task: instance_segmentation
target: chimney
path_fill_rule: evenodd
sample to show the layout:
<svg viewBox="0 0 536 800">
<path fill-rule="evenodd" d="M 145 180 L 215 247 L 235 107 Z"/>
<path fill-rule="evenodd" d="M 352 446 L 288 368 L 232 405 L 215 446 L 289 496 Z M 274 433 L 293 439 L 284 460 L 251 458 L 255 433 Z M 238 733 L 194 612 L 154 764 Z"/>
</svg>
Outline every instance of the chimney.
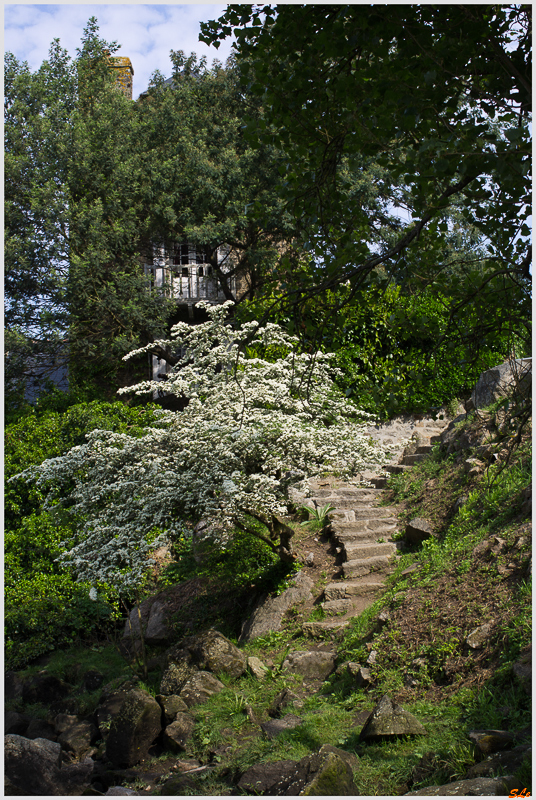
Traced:
<svg viewBox="0 0 536 800">
<path fill-rule="evenodd" d="M 109 57 L 110 66 L 114 72 L 116 84 L 125 97 L 132 100 L 133 88 L 133 84 L 132 77 L 134 73 L 131 61 L 128 57 Z"/>
</svg>

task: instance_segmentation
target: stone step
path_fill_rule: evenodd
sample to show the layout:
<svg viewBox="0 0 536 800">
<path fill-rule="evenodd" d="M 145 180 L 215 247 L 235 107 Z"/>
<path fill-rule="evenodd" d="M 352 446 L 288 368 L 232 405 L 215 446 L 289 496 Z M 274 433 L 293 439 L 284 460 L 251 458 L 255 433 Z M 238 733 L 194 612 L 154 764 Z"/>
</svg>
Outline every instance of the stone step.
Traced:
<svg viewBox="0 0 536 800">
<path fill-rule="evenodd" d="M 357 545 L 357 544 L 376 543 L 380 539 L 387 541 L 392 541 L 392 533 L 397 531 L 395 530 L 389 530 L 382 533 L 374 532 L 340 533 L 333 537 L 338 545 L 343 547 Z"/>
<path fill-rule="evenodd" d="M 347 612 L 350 608 L 351 603 L 350 599 L 339 599 L 329 600 L 321 603 L 321 607 L 327 615 L 332 616 L 339 614 L 343 614 Z"/>
<path fill-rule="evenodd" d="M 434 448 L 434 445 L 429 444 L 431 445 L 422 445 L 418 446 L 416 450 L 416 454 L 427 454 L 431 452 Z"/>
<path fill-rule="evenodd" d="M 302 624 L 302 632 L 303 634 L 312 638 L 324 638 L 333 634 L 340 632 L 349 625 L 349 621 L 345 620 L 341 620 L 337 621 L 311 622 Z"/>
<path fill-rule="evenodd" d="M 412 467 L 407 465 L 399 464 L 388 464 L 383 468 L 387 471 L 393 474 L 400 474 L 412 469 Z"/>
<path fill-rule="evenodd" d="M 416 454 L 407 455 L 403 457 L 402 461 L 402 465 L 412 466 L 422 461 L 426 458 L 425 454 L 414 453 Z"/>
<path fill-rule="evenodd" d="M 395 553 L 398 549 L 395 543 L 389 542 L 370 542 L 368 543 L 344 543 L 344 549 L 347 561 L 352 561 L 358 559 L 366 559 L 377 556 L 389 556 Z"/>
<path fill-rule="evenodd" d="M 350 533 L 354 533 L 358 534 L 365 533 L 373 534 L 377 532 L 379 534 L 395 531 L 398 525 L 398 520 L 394 517 L 387 517 L 376 519 L 361 519 L 350 521 L 333 520 L 330 525 L 331 532 L 335 535 Z"/>
<path fill-rule="evenodd" d="M 352 487 L 346 488 L 341 487 L 332 489 L 316 490 L 312 499 L 316 499 L 325 503 L 333 499 L 344 498 L 369 499 L 374 499 L 380 495 L 381 491 L 368 487 Z"/>
<path fill-rule="evenodd" d="M 329 583 L 324 590 L 324 596 L 326 601 L 330 601 L 343 600 L 351 597 L 355 597 L 369 595 L 385 588 L 384 584 L 376 581 L 363 581 L 358 579 L 357 581 L 341 581 Z"/>
<path fill-rule="evenodd" d="M 391 558 L 386 555 L 378 555 L 369 558 L 357 559 L 347 561 L 343 564 L 342 569 L 344 578 L 354 578 L 364 576 L 373 573 L 378 573 L 385 574 L 392 571 Z"/>
<path fill-rule="evenodd" d="M 339 514 L 342 514 L 344 518 L 340 521 L 349 521 L 394 518 L 395 507 L 386 506 L 368 506 L 364 508 L 352 508 L 351 505 L 347 508 L 337 507 L 330 515 L 331 519 L 337 520 Z"/>
<path fill-rule="evenodd" d="M 378 507 L 374 504 L 380 499 L 373 496 L 360 498 L 358 497 L 350 497 L 328 498 L 328 502 L 337 510 L 356 509 L 373 508 Z"/>
<path fill-rule="evenodd" d="M 388 478 L 384 476 L 379 476 L 377 477 L 369 479 L 371 483 L 378 489 L 382 489 L 386 487 Z"/>
</svg>

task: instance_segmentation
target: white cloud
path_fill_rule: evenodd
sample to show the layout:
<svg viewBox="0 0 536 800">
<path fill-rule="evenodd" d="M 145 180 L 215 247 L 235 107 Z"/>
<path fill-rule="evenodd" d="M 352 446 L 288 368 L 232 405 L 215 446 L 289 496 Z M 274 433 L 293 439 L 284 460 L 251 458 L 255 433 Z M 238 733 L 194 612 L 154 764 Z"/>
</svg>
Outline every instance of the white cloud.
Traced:
<svg viewBox="0 0 536 800">
<path fill-rule="evenodd" d="M 207 56 L 209 65 L 215 57 L 223 62 L 231 52 L 231 42 L 226 40 L 218 50 L 198 41 L 199 22 L 217 18 L 224 12 L 226 5 L 200 4 L 173 5 L 127 4 L 65 4 L 45 5 L 20 3 L 5 5 L 4 47 L 19 59 L 27 61 L 32 69 L 37 69 L 47 56 L 50 44 L 54 38 L 59 38 L 62 46 L 74 57 L 88 19 L 92 16 L 97 17 L 101 36 L 108 41 L 117 41 L 121 47 L 117 54 L 130 57 L 134 70 L 134 98 L 147 87 L 151 74 L 157 69 L 167 76 L 172 73 L 169 50 L 181 50 Z"/>
</svg>

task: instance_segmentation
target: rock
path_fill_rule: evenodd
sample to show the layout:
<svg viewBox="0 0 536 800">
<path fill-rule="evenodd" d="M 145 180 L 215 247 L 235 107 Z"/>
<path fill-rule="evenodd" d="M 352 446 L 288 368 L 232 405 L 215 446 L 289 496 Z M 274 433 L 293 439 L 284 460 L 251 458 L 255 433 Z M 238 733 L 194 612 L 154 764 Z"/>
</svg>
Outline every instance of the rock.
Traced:
<svg viewBox="0 0 536 800">
<path fill-rule="evenodd" d="M 314 560 L 315 560 L 313 552 L 309 552 L 311 553 L 308 553 L 305 559 L 305 565 L 311 568 L 314 564 Z"/>
<path fill-rule="evenodd" d="M 270 739 L 274 738 L 285 731 L 294 729 L 304 722 L 303 720 L 297 716 L 292 714 L 288 714 L 280 719 L 274 719 L 260 725 L 269 740 Z"/>
<path fill-rule="evenodd" d="M 37 703 L 45 705 L 61 700 L 67 696 L 72 688 L 70 685 L 43 670 L 28 680 L 24 682 L 22 693 L 22 698 L 24 703 L 32 704 Z"/>
<path fill-rule="evenodd" d="M 95 720 L 98 727 L 100 736 L 106 741 L 109 732 L 111 721 L 120 711 L 128 692 L 115 692 L 106 697 L 97 708 L 95 712 Z"/>
<path fill-rule="evenodd" d="M 293 653 L 289 653 L 282 666 L 282 670 L 299 674 L 309 679 L 316 679 L 325 680 L 335 669 L 336 654 L 320 651 L 297 651 Z"/>
<path fill-rule="evenodd" d="M 261 660 L 255 657 L 248 657 L 247 660 L 248 669 L 255 678 L 260 681 L 264 680 L 268 669 Z"/>
<path fill-rule="evenodd" d="M 94 762 L 89 758 L 79 762 L 67 764 L 61 761 L 61 745 L 46 739 L 36 739 L 32 740 L 9 733 L 5 738 L 5 776 L 17 790 L 24 794 L 41 796 L 54 795 L 81 795 L 89 783 L 93 770 Z"/>
<path fill-rule="evenodd" d="M 404 796 L 434 796 L 438 797 L 449 796 L 503 796 L 507 797 L 513 789 L 518 790 L 522 788 L 520 783 L 512 774 L 498 778 L 478 778 L 458 781 L 440 786 L 434 786 L 428 787 L 415 791 L 406 793 Z"/>
<path fill-rule="evenodd" d="M 161 796 L 178 796 L 194 794 L 199 787 L 195 780 L 191 777 L 187 775 L 181 775 L 167 780 L 163 786 L 160 793 Z"/>
<path fill-rule="evenodd" d="M 172 695 L 168 696 L 162 695 L 157 695 L 156 699 L 162 709 L 163 713 L 164 727 L 168 725 L 174 721 L 178 713 L 188 713 L 188 707 L 183 699 L 178 695 Z"/>
<path fill-rule="evenodd" d="M 58 737 L 58 741 L 64 750 L 71 752 L 78 758 L 89 751 L 99 736 L 99 732 L 96 726 L 91 722 L 84 720 L 77 720 L 64 729 Z"/>
<path fill-rule="evenodd" d="M 358 765 L 356 757 L 335 747 L 324 745 L 319 750 L 297 762 L 288 760 L 254 765 L 243 774 L 238 783 L 238 788 L 248 794 L 276 796 L 280 795 L 293 796 L 321 795 L 326 796 L 357 796 L 358 792 L 353 780 L 352 769 Z"/>
<path fill-rule="evenodd" d="M 531 747 L 526 745 L 520 745 L 512 750 L 508 750 L 498 753 L 492 757 L 473 765 L 466 773 L 465 778 L 468 779 L 482 777 L 493 777 L 499 772 L 513 774 L 520 768 L 525 757 L 531 753 Z"/>
<path fill-rule="evenodd" d="M 147 692 L 137 689 L 133 689 L 125 694 L 117 714 L 112 717 L 109 731 L 106 741 L 106 756 L 116 767 L 129 767 L 135 765 L 146 756 L 149 748 L 161 731 L 161 709 L 158 703 Z"/>
<path fill-rule="evenodd" d="M 214 694 L 220 692 L 225 686 L 209 672 L 200 671 L 193 674 L 185 683 L 180 693 L 182 698 L 186 703 L 189 708 L 195 705 L 204 703 L 210 697 Z"/>
<path fill-rule="evenodd" d="M 109 788 L 103 796 L 140 796 L 139 793 L 132 789 L 125 787 L 119 786 L 115 786 Z"/>
<path fill-rule="evenodd" d="M 376 650 L 372 650 L 369 654 L 368 658 L 367 656 L 366 664 L 370 666 L 376 664 L 377 656 L 377 652 Z"/>
<path fill-rule="evenodd" d="M 308 780 L 300 794 L 304 796 L 357 796 L 358 791 L 353 779 L 353 771 L 348 758 L 349 754 L 334 748 L 324 745 L 318 752 L 310 757 Z M 355 761 L 357 767 L 357 758 Z"/>
<path fill-rule="evenodd" d="M 412 544 L 420 544 L 425 540 L 431 538 L 433 535 L 431 523 L 427 520 L 423 518 L 415 518 L 407 523 L 405 531 L 405 540 Z"/>
<path fill-rule="evenodd" d="M 264 595 L 247 621 L 243 625 L 239 642 L 247 642 L 259 637 L 281 629 L 283 616 L 290 607 L 301 602 L 313 600 L 312 589 L 314 585 L 312 580 L 300 572 L 294 580 L 294 585 L 288 589 L 279 596 L 274 598 Z"/>
<path fill-rule="evenodd" d="M 361 666 L 356 676 L 356 686 L 360 688 L 369 685 L 371 681 L 371 674 L 369 669 L 362 667 Z"/>
<path fill-rule="evenodd" d="M 463 462 L 464 472 L 470 477 L 474 477 L 480 475 L 483 471 L 485 466 L 482 462 L 475 458 L 468 458 Z"/>
<path fill-rule="evenodd" d="M 426 730 L 414 716 L 398 705 L 394 705 L 388 695 L 384 695 L 372 711 L 359 736 L 359 741 L 380 739 L 387 736 L 406 735 L 426 735 Z"/>
<path fill-rule="evenodd" d="M 245 673 L 247 668 L 247 658 L 233 643 L 216 630 L 210 630 L 199 635 L 188 637 L 166 653 L 168 666 L 162 678 L 160 689 L 162 694 L 179 694 L 187 681 L 194 675 L 197 670 L 208 672 L 222 673 L 234 678 L 239 677 Z"/>
<path fill-rule="evenodd" d="M 483 755 L 487 756 L 493 753 L 511 748 L 515 740 L 515 736 L 507 731 L 497 730 L 474 730 L 469 732 L 468 736 L 475 744 L 479 752 Z"/>
<path fill-rule="evenodd" d="M 9 734 L 24 735 L 32 718 L 27 715 L 11 710 L 5 712 L 4 721 L 4 733 L 5 735 Z"/>
<path fill-rule="evenodd" d="M 186 750 L 186 744 L 191 736 L 195 725 L 195 721 L 192 715 L 187 713 L 179 712 L 173 722 L 165 728 L 163 737 L 165 746 L 170 750 L 174 752 L 180 752 Z"/>
<path fill-rule="evenodd" d="M 127 640 L 132 639 L 136 639 L 140 637 L 140 616 L 146 644 L 152 645 L 165 644 L 173 634 L 173 627 L 168 617 L 166 610 L 165 597 L 159 596 L 159 599 L 151 598 L 146 598 L 140 605 L 138 614 L 138 607 L 133 608 L 125 624 L 123 638 Z"/>
<path fill-rule="evenodd" d="M 303 706 L 303 703 L 297 695 L 289 689 L 283 689 L 274 699 L 268 709 L 269 716 L 278 718 L 283 710 L 290 705 L 293 705 L 298 708 Z"/>
<path fill-rule="evenodd" d="M 494 402 L 508 395 L 515 386 L 521 394 L 524 394 L 530 385 L 532 367 L 530 358 L 518 359 L 506 362 L 486 371 L 481 374 L 467 406 L 468 411 L 487 407 Z"/>
<path fill-rule="evenodd" d="M 453 505 L 451 513 L 454 514 L 458 513 L 463 506 L 467 503 L 468 499 L 468 495 L 461 495 L 463 496 L 458 497 L 454 504 Z"/>
<path fill-rule="evenodd" d="M 476 628 L 466 637 L 466 643 L 472 650 L 480 649 L 485 646 L 490 637 L 493 621 L 490 622 Z"/>
</svg>

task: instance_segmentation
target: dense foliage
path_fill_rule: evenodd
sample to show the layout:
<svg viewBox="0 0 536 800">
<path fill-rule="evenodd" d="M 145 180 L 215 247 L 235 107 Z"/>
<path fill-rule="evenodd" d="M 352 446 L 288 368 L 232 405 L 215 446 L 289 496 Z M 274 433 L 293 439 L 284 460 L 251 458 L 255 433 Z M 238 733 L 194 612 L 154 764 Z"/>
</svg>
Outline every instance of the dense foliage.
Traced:
<svg viewBox="0 0 536 800">
<path fill-rule="evenodd" d="M 530 188 L 531 10 L 529 5 L 291 5 L 230 5 L 218 21 L 202 24 L 202 41 L 215 44 L 234 32 L 237 63 L 245 86 L 263 100 L 264 125 L 249 124 L 249 140 L 259 148 L 273 143 L 283 150 L 281 190 L 303 226 L 311 250 L 323 266 L 305 286 L 300 274 L 284 290 L 292 302 L 302 305 L 306 297 L 347 282 L 357 291 L 380 264 L 395 280 L 419 278 L 437 286 L 450 298 L 448 336 L 455 340 L 467 314 L 480 317 L 474 334 L 485 348 L 495 331 L 517 329 L 530 348 Z M 453 273 L 451 255 L 445 253 L 444 241 L 454 230 L 449 216 L 455 207 L 468 226 L 474 226 L 486 243 L 485 252 L 462 257 Z M 357 172 L 368 159 L 386 179 L 378 181 L 383 202 L 379 206 L 348 190 L 347 173 Z"/>
<path fill-rule="evenodd" d="M 62 542 L 72 534 L 70 520 L 57 518 L 44 508 L 44 493 L 32 482 L 28 483 L 13 477 L 29 466 L 60 455 L 74 446 L 84 442 L 86 434 L 95 427 L 117 431 L 128 431 L 131 436 L 140 435 L 147 425 L 156 425 L 153 408 L 130 408 L 122 403 L 93 402 L 77 404 L 60 412 L 48 409 L 31 411 L 19 421 L 8 425 L 5 434 L 4 463 L 7 482 L 5 490 L 5 592 L 6 662 L 12 668 L 93 630 L 113 614 L 113 605 L 116 594 L 112 586 L 105 589 L 101 603 L 96 604 L 88 599 L 89 584 L 77 584 L 71 573 L 60 566 L 56 560 L 64 550 Z"/>
</svg>

